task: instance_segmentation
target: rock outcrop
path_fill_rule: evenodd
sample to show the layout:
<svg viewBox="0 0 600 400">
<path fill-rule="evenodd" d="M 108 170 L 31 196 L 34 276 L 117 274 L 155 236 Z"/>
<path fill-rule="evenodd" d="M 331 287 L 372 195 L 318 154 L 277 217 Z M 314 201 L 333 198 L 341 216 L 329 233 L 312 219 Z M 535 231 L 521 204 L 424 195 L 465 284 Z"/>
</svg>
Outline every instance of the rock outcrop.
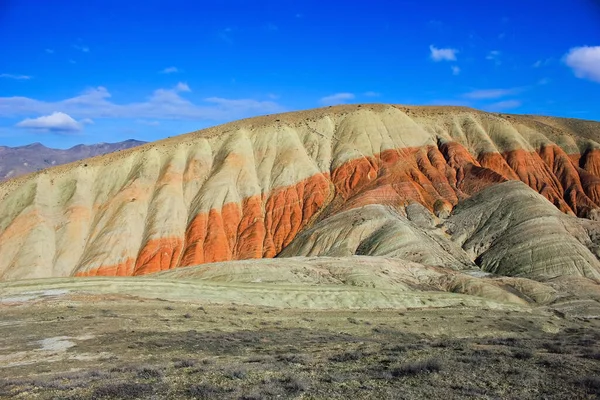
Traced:
<svg viewBox="0 0 600 400">
<path fill-rule="evenodd" d="M 247 119 L 115 153 L 45 170 L 0 184 L 0 276 L 2 280 L 61 276 L 140 275 L 208 262 L 301 255 L 383 255 L 429 266 L 462 269 L 478 266 L 494 273 L 542 280 L 563 274 L 584 276 L 593 279 L 600 278 L 594 222 L 600 210 L 600 123 L 544 117 L 489 114 L 472 109 L 453 107 L 412 107 L 385 105 L 351 105 Z M 544 246 L 551 246 L 552 252 L 544 253 Z M 517 186 L 505 181 L 523 181 Z"/>
</svg>

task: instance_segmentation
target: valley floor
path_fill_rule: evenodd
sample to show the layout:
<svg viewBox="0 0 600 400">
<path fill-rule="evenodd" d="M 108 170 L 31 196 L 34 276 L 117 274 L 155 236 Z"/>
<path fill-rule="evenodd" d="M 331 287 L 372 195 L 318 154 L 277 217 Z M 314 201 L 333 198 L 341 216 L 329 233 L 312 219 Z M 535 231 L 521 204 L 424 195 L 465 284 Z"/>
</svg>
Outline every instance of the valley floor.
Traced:
<svg viewBox="0 0 600 400">
<path fill-rule="evenodd" d="M 321 399 L 339 398 L 446 399 L 460 398 L 507 399 L 591 399 L 600 396 L 600 319 L 575 316 L 540 308 L 500 309 L 458 305 L 438 308 L 320 310 L 232 304 L 212 304 L 206 301 L 179 301 L 109 293 L 82 293 L 51 289 L 27 295 L 0 298 L 0 398 L 31 399 L 110 399 L 123 398 L 166 399 L 208 398 L 239 399 L 288 398 Z"/>
</svg>

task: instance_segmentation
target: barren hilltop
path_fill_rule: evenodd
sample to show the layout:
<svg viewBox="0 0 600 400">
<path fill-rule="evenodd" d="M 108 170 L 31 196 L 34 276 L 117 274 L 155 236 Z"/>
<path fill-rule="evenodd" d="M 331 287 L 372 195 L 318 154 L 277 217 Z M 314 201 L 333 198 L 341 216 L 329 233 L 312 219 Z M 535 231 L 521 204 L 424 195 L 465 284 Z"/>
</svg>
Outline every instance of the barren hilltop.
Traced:
<svg viewBox="0 0 600 400">
<path fill-rule="evenodd" d="M 5 280 L 43 277 L 139 275 L 210 262 L 290 256 L 342 256 L 361 255 L 386 256 L 426 265 L 457 269 L 476 268 L 512 276 L 542 278 L 570 275 L 600 278 L 600 264 L 596 256 L 596 219 L 600 201 L 600 123 L 556 118 L 492 114 L 459 107 L 412 107 L 375 104 L 331 107 L 248 119 L 35 173 L 0 184 L 0 278 Z M 555 254 L 562 256 L 558 266 Z"/>
</svg>

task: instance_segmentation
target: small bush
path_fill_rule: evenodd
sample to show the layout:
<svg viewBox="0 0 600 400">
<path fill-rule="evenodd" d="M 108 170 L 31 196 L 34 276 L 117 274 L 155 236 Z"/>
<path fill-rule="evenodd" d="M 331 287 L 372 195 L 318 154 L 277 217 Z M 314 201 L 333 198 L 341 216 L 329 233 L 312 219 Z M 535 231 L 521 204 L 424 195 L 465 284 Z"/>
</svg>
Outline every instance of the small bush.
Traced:
<svg viewBox="0 0 600 400">
<path fill-rule="evenodd" d="M 228 378 L 233 380 L 236 379 L 244 379 L 247 375 L 247 371 L 244 369 L 232 369 L 234 370 L 229 370 L 224 372 L 223 375 Z"/>
<path fill-rule="evenodd" d="M 151 367 L 143 367 L 137 371 L 137 376 L 142 379 L 147 379 L 158 378 L 162 377 L 162 372 L 159 370 L 155 368 Z"/>
<path fill-rule="evenodd" d="M 514 358 L 523 360 L 525 359 L 529 359 L 533 357 L 533 353 L 531 350 L 527 349 L 517 349 L 519 350 L 515 350 L 512 354 Z"/>
<path fill-rule="evenodd" d="M 277 361 L 295 364 L 306 364 L 307 360 L 306 356 L 299 354 L 281 354 L 276 357 Z"/>
<path fill-rule="evenodd" d="M 120 383 L 110 383 L 95 389 L 91 398 L 140 398 L 147 397 L 153 392 L 152 385 L 143 383 L 137 383 L 124 382 Z"/>
<path fill-rule="evenodd" d="M 580 382 L 587 390 L 590 393 L 596 394 L 600 394 L 600 377 L 594 376 L 588 376 L 581 379 Z"/>
<path fill-rule="evenodd" d="M 299 378 L 289 375 L 280 380 L 283 386 L 288 393 L 295 393 L 302 392 L 308 390 L 308 384 L 303 380 Z"/>
<path fill-rule="evenodd" d="M 494 338 L 487 340 L 487 344 L 493 345 L 512 346 L 518 346 L 519 342 L 518 339 L 509 337 L 510 338 Z"/>
<path fill-rule="evenodd" d="M 429 359 L 429 360 L 413 362 L 404 364 L 391 370 L 391 375 L 396 378 L 400 377 L 416 375 L 422 373 L 432 373 L 439 372 L 441 368 L 440 362 L 436 359 Z"/>
<path fill-rule="evenodd" d="M 182 360 L 179 360 L 174 363 L 174 367 L 177 368 L 185 368 L 192 367 L 196 365 L 196 361 L 191 359 L 186 359 Z"/>
<path fill-rule="evenodd" d="M 591 352 L 583 355 L 584 358 L 592 359 L 596 360 L 600 360 L 600 352 Z"/>
<path fill-rule="evenodd" d="M 217 395 L 221 393 L 221 388 L 212 385 L 202 384 L 192 385 L 192 386 L 188 387 L 187 391 L 187 395 L 192 398 L 197 399 L 212 399 L 217 397 Z"/>
<path fill-rule="evenodd" d="M 342 362 L 355 361 L 360 359 L 364 357 L 364 353 L 356 351 L 351 351 L 353 352 L 346 352 L 334 355 L 328 359 L 331 361 L 334 362 Z"/>
</svg>

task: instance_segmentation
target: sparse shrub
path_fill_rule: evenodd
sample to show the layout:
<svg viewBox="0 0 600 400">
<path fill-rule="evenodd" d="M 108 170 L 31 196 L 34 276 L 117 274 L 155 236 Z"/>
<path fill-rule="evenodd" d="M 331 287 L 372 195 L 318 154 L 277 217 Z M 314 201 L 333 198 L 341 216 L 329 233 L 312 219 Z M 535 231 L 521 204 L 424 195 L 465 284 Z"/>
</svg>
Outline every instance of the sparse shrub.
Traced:
<svg viewBox="0 0 600 400">
<path fill-rule="evenodd" d="M 187 368 L 192 367 L 196 365 L 196 360 L 190 359 L 186 359 L 182 360 L 179 360 L 174 363 L 174 367 L 177 368 Z"/>
<path fill-rule="evenodd" d="M 349 323 L 354 324 L 359 324 L 359 322 L 356 318 L 352 317 L 348 317 L 347 319 Z"/>
<path fill-rule="evenodd" d="M 364 353 L 356 351 L 351 351 L 347 352 L 346 352 L 334 355 L 329 358 L 330 361 L 335 362 L 342 362 L 355 361 L 360 359 L 364 357 Z"/>
<path fill-rule="evenodd" d="M 547 342 L 542 345 L 543 349 L 544 347 L 548 352 L 552 353 L 561 354 L 565 353 L 565 350 L 562 345 L 554 342 Z"/>
<path fill-rule="evenodd" d="M 245 369 L 237 368 L 239 369 L 234 369 L 226 371 L 222 374 L 226 377 L 233 380 L 236 379 L 243 379 L 247 376 L 247 372 Z"/>
<path fill-rule="evenodd" d="M 386 350 L 389 352 L 395 353 L 404 352 L 407 350 L 406 346 L 400 345 L 394 345 L 390 347 L 385 349 Z"/>
<path fill-rule="evenodd" d="M 158 369 L 151 367 L 143 367 L 137 371 L 137 376 L 142 379 L 147 379 L 158 378 L 162 377 L 162 372 Z"/>
<path fill-rule="evenodd" d="M 512 354 L 514 358 L 523 360 L 525 359 L 529 359 L 533 357 L 533 353 L 531 350 L 527 349 L 517 349 L 519 350 L 515 350 Z"/>
<path fill-rule="evenodd" d="M 276 357 L 277 361 L 290 363 L 297 364 L 306 364 L 307 360 L 306 356 L 299 354 L 281 354 Z"/>
<path fill-rule="evenodd" d="M 220 388 L 212 385 L 204 384 L 196 384 L 191 386 L 187 390 L 187 395 L 192 398 L 197 399 L 211 399 L 215 398 L 222 392 Z"/>
<path fill-rule="evenodd" d="M 487 340 L 487 344 L 493 345 L 512 346 L 518 346 L 519 342 L 517 338 L 495 338 L 489 339 Z"/>
<path fill-rule="evenodd" d="M 390 371 L 392 376 L 396 378 L 415 375 L 422 373 L 433 373 L 441 371 L 441 363 L 436 359 L 428 359 L 430 360 L 419 361 L 407 363 L 395 368 Z"/>
<path fill-rule="evenodd" d="M 152 385 L 144 383 L 126 382 L 121 382 L 119 383 L 109 383 L 95 389 L 93 393 L 92 398 L 96 399 L 101 398 L 142 398 L 147 397 L 153 392 Z"/>
<path fill-rule="evenodd" d="M 600 360 L 600 352 L 590 352 L 583 355 L 584 359 L 585 358 L 597 360 Z"/>
<path fill-rule="evenodd" d="M 308 390 L 308 384 L 304 380 L 293 376 L 289 375 L 281 379 L 283 386 L 288 393 L 295 393 L 302 392 Z"/>
<path fill-rule="evenodd" d="M 585 387 L 588 392 L 588 393 L 599 394 L 600 394 L 600 377 L 594 376 L 586 376 L 580 380 L 580 383 Z"/>
</svg>

